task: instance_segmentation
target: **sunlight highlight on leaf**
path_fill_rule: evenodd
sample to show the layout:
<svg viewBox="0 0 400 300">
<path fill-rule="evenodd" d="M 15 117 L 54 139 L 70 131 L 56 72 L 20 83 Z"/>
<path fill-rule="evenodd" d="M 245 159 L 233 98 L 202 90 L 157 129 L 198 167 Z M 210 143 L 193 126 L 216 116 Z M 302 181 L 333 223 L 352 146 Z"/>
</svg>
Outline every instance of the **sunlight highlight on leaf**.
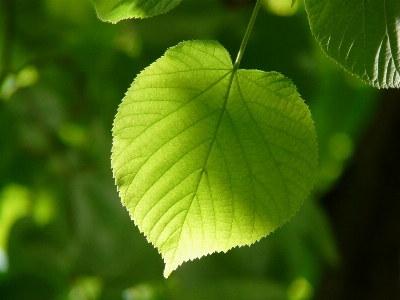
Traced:
<svg viewBox="0 0 400 300">
<path fill-rule="evenodd" d="M 291 81 L 278 73 L 253 70 L 239 70 L 235 72 L 228 52 L 216 41 L 192 41 L 181 43 L 170 49 L 159 59 L 137 76 L 120 106 L 114 123 L 113 134 L 112 164 L 114 175 L 122 200 L 135 223 L 162 255 L 166 265 L 164 273 L 166 277 L 182 263 L 215 252 L 226 251 L 236 246 L 250 245 L 276 229 L 292 217 L 308 194 L 312 186 L 316 172 L 317 154 L 316 135 L 308 108 L 300 97 Z"/>
</svg>

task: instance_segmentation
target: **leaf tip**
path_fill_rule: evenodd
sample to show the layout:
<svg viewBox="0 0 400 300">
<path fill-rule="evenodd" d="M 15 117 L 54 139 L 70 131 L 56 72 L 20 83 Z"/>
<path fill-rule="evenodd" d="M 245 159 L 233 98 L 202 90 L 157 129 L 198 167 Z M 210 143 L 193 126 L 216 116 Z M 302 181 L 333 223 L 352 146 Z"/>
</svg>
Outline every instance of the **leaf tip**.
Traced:
<svg viewBox="0 0 400 300">
<path fill-rule="evenodd" d="M 166 266 L 163 273 L 164 278 L 168 279 L 169 275 L 171 274 L 173 270 L 169 270 L 168 268 L 168 271 Z"/>
<path fill-rule="evenodd" d="M 178 263 L 174 263 L 169 261 L 164 258 L 165 267 L 163 272 L 163 276 L 167 279 L 173 271 L 174 271 L 184 262 Z"/>
</svg>

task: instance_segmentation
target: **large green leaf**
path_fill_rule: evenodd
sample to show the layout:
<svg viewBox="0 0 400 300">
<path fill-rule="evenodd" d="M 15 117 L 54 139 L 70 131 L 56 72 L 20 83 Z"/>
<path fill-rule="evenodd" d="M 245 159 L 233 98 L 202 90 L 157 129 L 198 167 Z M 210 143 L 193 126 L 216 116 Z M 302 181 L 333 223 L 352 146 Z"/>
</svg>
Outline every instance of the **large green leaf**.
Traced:
<svg viewBox="0 0 400 300">
<path fill-rule="evenodd" d="M 119 108 L 113 130 L 112 166 L 122 201 L 139 228 L 158 249 L 162 255 L 166 265 L 164 273 L 166 277 L 182 263 L 218 251 L 226 251 L 233 247 L 252 244 L 270 233 L 293 216 L 311 189 L 316 172 L 317 150 L 315 131 L 308 108 L 300 97 L 290 80 L 275 72 L 265 72 L 254 70 L 235 70 L 228 53 L 219 43 L 212 41 L 193 41 L 181 43 L 169 50 L 136 78 Z"/>
<path fill-rule="evenodd" d="M 305 0 L 306 8 L 313 33 L 326 53 L 346 69 L 373 86 L 380 88 L 400 87 L 400 0 Z"/>
<path fill-rule="evenodd" d="M 104 21 L 108 21 L 114 23 L 124 19 L 133 18 L 143 18 L 150 17 L 168 12 L 170 10 L 179 4 L 182 0 L 92 0 L 95 4 L 98 16 Z"/>
</svg>

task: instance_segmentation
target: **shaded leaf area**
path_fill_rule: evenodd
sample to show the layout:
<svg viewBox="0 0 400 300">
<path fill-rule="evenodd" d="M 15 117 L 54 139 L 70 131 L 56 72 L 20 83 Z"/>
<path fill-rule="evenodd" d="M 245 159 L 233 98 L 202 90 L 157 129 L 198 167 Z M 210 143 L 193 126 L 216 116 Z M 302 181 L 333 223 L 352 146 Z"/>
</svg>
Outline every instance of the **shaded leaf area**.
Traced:
<svg viewBox="0 0 400 300">
<path fill-rule="evenodd" d="M 324 51 L 337 62 L 346 69 L 371 85 L 380 88 L 400 88 L 400 3 L 396 0 L 378 1 L 342 0 L 338 1 L 324 0 L 306 0 L 305 3 L 312 31 Z"/>
<path fill-rule="evenodd" d="M 158 253 L 133 224 L 119 199 L 110 168 L 111 128 L 118 105 L 135 76 L 157 59 L 170 47 L 184 40 L 199 39 L 215 39 L 221 42 L 232 56 L 236 55 L 251 12 L 251 7 L 235 9 L 217 1 L 185 1 L 167 14 L 141 20 L 127 20 L 114 25 L 103 23 L 97 19 L 92 2 L 78 0 L 9 0 L 10 10 L 0 2 L 0 53 L 12 53 L 9 60 L 0 59 L 0 73 L 5 74 L 0 93 L 0 299 L 127 299 L 131 296 L 152 299 L 202 299 L 214 294 L 223 299 L 245 294 L 247 299 L 259 299 L 258 291 L 268 298 L 287 299 L 289 291 L 298 299 L 309 283 L 315 290 L 318 285 L 322 263 L 334 264 L 337 259 L 334 240 L 330 230 L 329 218 L 319 206 L 317 196 L 325 193 L 338 178 L 351 157 L 351 143 L 357 146 L 357 138 L 367 123 L 374 108 L 374 93 L 367 87 L 341 70 L 313 44 L 304 11 L 286 19 L 261 10 L 241 65 L 245 69 L 276 70 L 293 80 L 309 106 L 316 126 L 320 157 L 316 191 L 291 220 L 266 238 L 248 247 L 235 248 L 225 253 L 216 253 L 183 265 L 166 280 L 162 277 L 163 263 Z M 3 24 L 7 18 L 11 23 L 8 27 Z"/>
<path fill-rule="evenodd" d="M 166 277 L 183 262 L 215 252 L 226 251 L 233 247 L 253 244 L 291 218 L 309 193 L 316 175 L 317 153 L 315 130 L 307 107 L 290 80 L 277 73 L 260 71 L 234 70 L 228 52 L 215 41 L 193 41 L 182 43 L 168 50 L 165 55 L 147 68 L 136 78 L 119 108 L 114 124 L 112 166 L 123 204 L 127 207 L 133 220 L 162 254 L 166 265 L 164 273 Z"/>
<path fill-rule="evenodd" d="M 100 19 L 110 22 L 115 23 L 124 19 L 133 18 L 143 18 L 150 17 L 165 13 L 167 12 L 179 4 L 182 0 L 92 0 L 95 4 L 97 13 Z"/>
</svg>

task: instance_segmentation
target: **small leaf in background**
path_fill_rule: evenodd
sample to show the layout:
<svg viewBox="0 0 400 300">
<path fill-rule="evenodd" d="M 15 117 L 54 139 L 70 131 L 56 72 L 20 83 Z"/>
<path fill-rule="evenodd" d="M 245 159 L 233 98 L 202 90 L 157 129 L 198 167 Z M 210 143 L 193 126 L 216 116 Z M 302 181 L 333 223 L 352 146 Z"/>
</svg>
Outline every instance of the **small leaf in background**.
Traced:
<svg viewBox="0 0 400 300">
<path fill-rule="evenodd" d="M 295 15 L 298 10 L 298 4 L 296 4 L 296 0 L 263 0 L 263 5 L 267 10 L 273 14 L 280 16 L 284 16 L 285 17 Z"/>
<path fill-rule="evenodd" d="M 226 251 L 236 246 L 250 245 L 273 231 L 291 218 L 296 212 L 310 191 L 316 174 L 317 150 L 315 130 L 308 108 L 300 97 L 291 81 L 278 73 L 253 70 L 242 70 L 234 71 L 229 54 L 219 43 L 212 41 L 194 41 L 181 43 L 170 49 L 136 78 L 119 108 L 114 124 L 113 133 L 112 165 L 115 179 L 123 202 L 135 223 L 162 255 L 166 265 L 163 273 L 166 277 L 182 263 L 215 252 Z"/>
<path fill-rule="evenodd" d="M 377 1 L 339 0 L 306 0 L 305 3 L 312 32 L 326 53 L 343 67 L 369 84 L 379 88 L 400 88 L 400 1 L 396 0 Z"/>
<path fill-rule="evenodd" d="M 97 13 L 99 18 L 104 21 L 115 23 L 119 21 L 124 19 L 135 18 L 143 18 L 150 17 L 165 13 L 167 12 L 179 4 L 182 0 L 92 0 L 95 4 Z"/>
</svg>

